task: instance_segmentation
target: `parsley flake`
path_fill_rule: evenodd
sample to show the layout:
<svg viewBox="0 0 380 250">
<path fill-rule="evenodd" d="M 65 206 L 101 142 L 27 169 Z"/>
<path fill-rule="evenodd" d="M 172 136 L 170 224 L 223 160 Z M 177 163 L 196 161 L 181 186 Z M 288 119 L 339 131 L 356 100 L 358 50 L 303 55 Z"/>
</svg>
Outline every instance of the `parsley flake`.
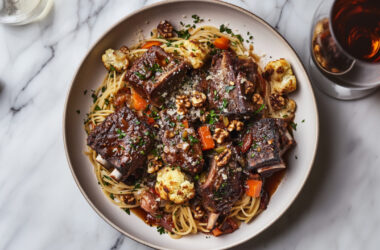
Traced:
<svg viewBox="0 0 380 250">
<path fill-rule="evenodd" d="M 297 128 L 297 123 L 291 122 L 290 125 L 295 131 Z"/>
<path fill-rule="evenodd" d="M 158 226 L 157 228 L 157 232 L 161 233 L 159 234 L 161 235 L 166 233 L 164 228 L 162 226 Z"/>
<path fill-rule="evenodd" d="M 119 136 L 118 138 L 121 139 L 125 137 L 126 135 L 126 133 L 118 128 L 117 127 L 116 131 Z"/>
</svg>

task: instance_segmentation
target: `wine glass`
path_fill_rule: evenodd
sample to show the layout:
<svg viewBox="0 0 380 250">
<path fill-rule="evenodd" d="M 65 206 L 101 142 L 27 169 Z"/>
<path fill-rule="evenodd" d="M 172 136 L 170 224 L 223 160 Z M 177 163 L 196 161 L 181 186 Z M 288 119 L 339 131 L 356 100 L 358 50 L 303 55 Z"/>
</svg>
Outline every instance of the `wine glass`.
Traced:
<svg viewBox="0 0 380 250">
<path fill-rule="evenodd" d="M 53 4 L 53 0 L 0 0 L 0 23 L 10 24 L 15 25 L 21 25 L 25 24 L 42 19 L 44 17 L 48 14 Z"/>
<path fill-rule="evenodd" d="M 309 72 L 316 86 L 328 95 L 341 100 L 350 100 L 363 97 L 375 91 L 380 85 L 380 0 L 323 0 L 315 12 L 313 19 L 310 37 L 310 48 L 311 56 L 309 62 Z"/>
</svg>

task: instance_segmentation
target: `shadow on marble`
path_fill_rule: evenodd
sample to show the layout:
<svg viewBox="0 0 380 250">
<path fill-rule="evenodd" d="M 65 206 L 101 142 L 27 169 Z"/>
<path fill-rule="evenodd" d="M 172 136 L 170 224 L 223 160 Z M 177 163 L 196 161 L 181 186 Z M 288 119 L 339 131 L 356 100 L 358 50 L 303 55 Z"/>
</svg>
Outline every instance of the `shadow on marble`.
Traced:
<svg viewBox="0 0 380 250">
<path fill-rule="evenodd" d="M 329 129 L 334 119 L 334 113 L 329 108 L 327 104 L 319 98 L 317 98 L 318 110 L 324 112 L 319 112 L 320 126 L 320 131 L 319 142 L 315 161 L 309 177 L 303 189 L 295 201 L 280 219 L 258 236 L 243 244 L 232 249 L 252 249 L 253 245 L 257 249 L 264 249 L 271 245 L 271 242 L 276 241 L 276 238 L 280 238 L 287 237 L 291 231 L 296 231 L 299 224 L 301 224 L 303 219 L 310 214 L 314 202 L 318 199 L 317 197 L 324 194 L 319 187 L 322 187 L 331 170 L 333 160 L 334 144 L 330 141 L 334 139 L 333 132 Z M 330 98 L 325 96 L 320 98 Z"/>
<path fill-rule="evenodd" d="M 5 85 L 1 79 L 0 81 L 0 96 L 1 98 Z"/>
</svg>

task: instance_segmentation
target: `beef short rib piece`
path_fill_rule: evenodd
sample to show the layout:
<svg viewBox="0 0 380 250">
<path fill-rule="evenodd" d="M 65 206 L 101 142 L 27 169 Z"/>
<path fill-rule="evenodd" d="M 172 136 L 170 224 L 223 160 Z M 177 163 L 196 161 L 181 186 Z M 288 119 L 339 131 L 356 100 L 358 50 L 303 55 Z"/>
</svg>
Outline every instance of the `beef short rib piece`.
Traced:
<svg viewBox="0 0 380 250">
<path fill-rule="evenodd" d="M 95 127 L 88 136 L 87 140 L 87 144 L 99 154 L 104 159 L 115 167 L 122 175 L 122 180 L 134 174 L 137 168 L 144 167 L 147 153 L 151 150 L 153 143 L 150 128 L 144 122 L 139 120 L 133 112 L 128 107 L 124 106 L 108 116 L 106 118 L 103 122 Z"/>
<path fill-rule="evenodd" d="M 202 170 L 204 163 L 200 141 L 193 127 L 189 124 L 187 128 L 183 125 L 183 121 L 179 121 L 174 115 L 169 115 L 166 110 L 160 112 L 161 121 L 159 122 L 160 126 L 160 135 L 164 146 L 162 159 L 163 158 L 164 162 L 173 166 L 178 166 L 187 173 L 194 175 Z"/>
<path fill-rule="evenodd" d="M 283 153 L 294 144 L 294 140 L 288 131 L 286 122 L 282 119 L 265 118 L 258 121 L 248 128 L 243 140 L 243 144 L 247 149 L 246 154 L 249 170 L 254 170 L 263 175 L 269 175 L 276 171 L 286 168 L 282 158 Z M 250 145 L 245 145 L 247 141 L 251 141 Z"/>
<path fill-rule="evenodd" d="M 189 67 L 189 66 L 182 58 L 176 58 L 172 55 L 165 52 L 160 46 L 152 46 L 148 51 L 143 54 L 140 58 L 136 60 L 132 66 L 127 72 L 125 77 L 126 81 L 130 83 L 136 91 L 151 101 L 151 103 L 157 106 L 161 105 L 166 96 L 181 83 Z"/>
<path fill-rule="evenodd" d="M 257 69 L 258 67 L 256 63 L 250 59 L 239 59 L 232 51 L 224 51 L 212 57 L 212 64 L 210 70 L 209 80 L 208 99 L 211 108 L 219 110 L 221 113 L 231 115 L 249 115 L 254 113 L 255 109 L 252 99 L 253 92 L 260 81 L 259 75 Z"/>
<path fill-rule="evenodd" d="M 242 168 L 237 162 L 237 150 L 231 145 L 227 145 L 227 149 L 230 153 L 230 159 L 224 166 L 218 166 L 218 160 L 214 157 L 210 162 L 210 169 L 209 169 L 206 181 L 199 186 L 199 192 L 202 198 L 203 207 L 210 213 L 217 214 L 227 215 L 235 202 L 241 197 L 243 191 L 242 180 Z M 224 154 L 222 152 L 218 155 Z"/>
</svg>

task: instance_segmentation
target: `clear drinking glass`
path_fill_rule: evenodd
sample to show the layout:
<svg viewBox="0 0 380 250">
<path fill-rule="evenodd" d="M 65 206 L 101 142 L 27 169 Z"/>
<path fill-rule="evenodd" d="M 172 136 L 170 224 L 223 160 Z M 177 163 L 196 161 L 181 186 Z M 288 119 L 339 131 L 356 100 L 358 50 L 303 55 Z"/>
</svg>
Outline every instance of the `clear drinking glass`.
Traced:
<svg viewBox="0 0 380 250">
<path fill-rule="evenodd" d="M 360 98 L 365 96 L 376 90 L 380 85 L 380 0 L 324 0 L 320 5 L 314 14 L 310 38 L 311 55 L 309 65 L 309 72 L 313 80 L 314 85 L 330 96 L 338 99 L 349 100 Z"/>
<path fill-rule="evenodd" d="M 48 14 L 53 4 L 53 0 L 0 0 L 0 23 L 3 23 L 15 25 L 21 25 L 25 24 L 42 19 Z"/>
</svg>

